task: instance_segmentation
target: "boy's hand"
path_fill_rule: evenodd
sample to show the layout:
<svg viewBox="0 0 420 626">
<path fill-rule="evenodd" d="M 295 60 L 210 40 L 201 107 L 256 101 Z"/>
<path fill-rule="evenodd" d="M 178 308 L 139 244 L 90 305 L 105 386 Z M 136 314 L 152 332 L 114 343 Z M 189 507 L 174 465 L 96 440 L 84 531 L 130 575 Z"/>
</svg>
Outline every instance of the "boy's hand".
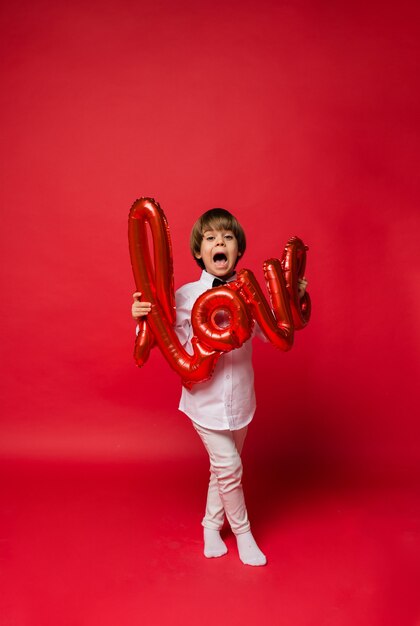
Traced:
<svg viewBox="0 0 420 626">
<path fill-rule="evenodd" d="M 298 292 L 299 298 L 302 298 L 304 296 L 308 282 L 305 276 L 301 279 L 298 279 Z"/>
<path fill-rule="evenodd" d="M 134 320 L 138 321 L 138 319 L 144 316 L 147 316 L 151 309 L 151 303 L 145 302 L 140 301 L 142 295 L 141 292 L 135 292 L 133 295 L 133 299 L 134 301 L 132 305 L 132 316 Z"/>
</svg>

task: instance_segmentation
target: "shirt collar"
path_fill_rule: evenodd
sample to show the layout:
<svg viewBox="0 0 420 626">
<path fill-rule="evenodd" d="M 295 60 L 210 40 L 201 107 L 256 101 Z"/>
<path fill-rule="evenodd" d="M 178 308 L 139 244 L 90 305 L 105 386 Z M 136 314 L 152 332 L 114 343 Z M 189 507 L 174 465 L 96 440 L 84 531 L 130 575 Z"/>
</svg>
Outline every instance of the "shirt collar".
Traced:
<svg viewBox="0 0 420 626">
<path fill-rule="evenodd" d="M 204 283 L 207 287 L 207 288 L 211 288 L 213 283 L 214 278 L 219 278 L 203 270 L 200 278 L 200 282 Z M 235 272 L 226 282 L 228 283 L 234 281 L 234 279 L 235 281 L 237 276 Z"/>
</svg>

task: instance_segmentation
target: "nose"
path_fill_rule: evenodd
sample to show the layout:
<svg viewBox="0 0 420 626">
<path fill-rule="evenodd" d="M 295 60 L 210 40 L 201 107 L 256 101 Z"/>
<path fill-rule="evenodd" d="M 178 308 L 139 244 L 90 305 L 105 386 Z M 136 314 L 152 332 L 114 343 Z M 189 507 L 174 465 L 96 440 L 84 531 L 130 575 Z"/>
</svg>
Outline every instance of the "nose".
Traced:
<svg viewBox="0 0 420 626">
<path fill-rule="evenodd" d="M 216 245 L 225 245 L 225 242 L 222 234 L 220 233 L 219 233 L 216 240 Z"/>
</svg>

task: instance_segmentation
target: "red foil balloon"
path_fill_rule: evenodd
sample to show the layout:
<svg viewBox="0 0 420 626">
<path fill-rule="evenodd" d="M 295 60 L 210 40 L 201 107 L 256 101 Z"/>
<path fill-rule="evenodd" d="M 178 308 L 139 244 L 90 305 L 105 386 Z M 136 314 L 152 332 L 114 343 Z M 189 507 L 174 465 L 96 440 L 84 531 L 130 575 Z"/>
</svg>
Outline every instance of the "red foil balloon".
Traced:
<svg viewBox="0 0 420 626">
<path fill-rule="evenodd" d="M 251 317 L 244 301 L 228 285 L 202 293 L 194 304 L 191 315 L 194 334 L 202 343 L 217 350 L 224 352 L 241 346 L 251 335 L 254 322 Z M 222 314 L 219 322 L 218 313 Z M 225 319 L 229 319 L 229 323 L 227 325 Z"/>
<path fill-rule="evenodd" d="M 128 232 L 131 261 L 137 290 L 142 293 L 142 299 L 153 304 L 147 318 L 140 320 L 134 355 L 137 365 L 142 366 L 147 360 L 151 349 L 156 343 L 171 367 L 181 376 L 184 385 L 189 388 L 195 383 L 210 379 L 220 354 L 241 346 L 251 335 L 255 320 L 270 341 L 281 350 L 288 350 L 292 347 L 294 330 L 303 328 L 309 321 L 311 308 L 309 293 L 298 299 L 298 279 L 304 275 L 307 248 L 299 238 L 294 237 L 287 243 L 281 260 L 271 259 L 265 262 L 263 268 L 270 300 L 269 304 L 252 272 L 246 269 L 238 273 L 236 281 L 205 292 L 197 299 L 192 310 L 191 319 L 194 336 L 192 340 L 193 355 L 188 354 L 179 341 L 174 329 L 176 320 L 171 239 L 166 218 L 158 203 L 153 198 L 141 198 L 134 203 L 130 211 Z M 148 226 L 151 232 L 153 244 L 153 262 L 149 247 Z"/>
</svg>

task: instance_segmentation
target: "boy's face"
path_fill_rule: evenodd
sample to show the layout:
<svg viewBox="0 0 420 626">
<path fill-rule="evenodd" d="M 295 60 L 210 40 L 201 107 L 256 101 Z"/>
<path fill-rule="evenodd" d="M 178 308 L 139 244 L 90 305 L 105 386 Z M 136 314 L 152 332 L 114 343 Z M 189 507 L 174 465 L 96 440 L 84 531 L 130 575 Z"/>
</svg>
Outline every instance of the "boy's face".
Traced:
<svg viewBox="0 0 420 626">
<path fill-rule="evenodd" d="M 236 262 L 241 253 L 238 250 L 238 242 L 233 232 L 228 230 L 208 230 L 204 232 L 200 250 L 196 257 L 202 260 L 208 273 L 218 277 L 228 277 L 233 274 Z"/>
</svg>

